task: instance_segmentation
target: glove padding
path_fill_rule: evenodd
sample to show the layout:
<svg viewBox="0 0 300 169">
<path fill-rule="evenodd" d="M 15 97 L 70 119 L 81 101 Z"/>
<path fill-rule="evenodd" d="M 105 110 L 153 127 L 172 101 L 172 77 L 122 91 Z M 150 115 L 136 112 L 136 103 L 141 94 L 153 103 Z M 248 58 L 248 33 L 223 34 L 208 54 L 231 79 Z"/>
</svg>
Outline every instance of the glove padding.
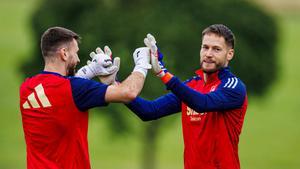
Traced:
<svg viewBox="0 0 300 169">
<path fill-rule="evenodd" d="M 147 36 L 144 40 L 144 44 L 149 48 L 150 48 L 150 53 L 152 69 L 157 76 L 159 77 L 163 77 L 167 71 L 168 70 L 164 67 L 164 63 L 162 62 L 163 56 L 158 49 L 155 38 L 151 34 L 147 34 Z"/>
<path fill-rule="evenodd" d="M 147 47 L 140 47 L 135 50 L 133 54 L 133 58 L 135 63 L 135 67 L 133 71 L 137 71 L 141 73 L 146 77 L 148 69 L 151 69 L 152 67 L 150 63 L 150 49 Z"/>
<path fill-rule="evenodd" d="M 96 76 L 103 76 L 110 75 L 118 71 L 120 69 L 115 65 L 114 65 L 111 58 L 112 54 L 112 53 L 109 47 L 105 45 L 104 50 L 106 52 L 103 52 L 101 48 L 97 47 L 96 49 L 96 53 L 91 51 L 90 56 L 92 58 L 91 62 L 90 60 L 87 61 L 87 65 L 78 70 L 78 71 L 75 76 L 87 79 L 91 79 Z"/>
<path fill-rule="evenodd" d="M 102 83 L 109 85 L 114 84 L 116 84 L 117 83 L 116 78 L 116 76 L 119 70 L 120 66 L 120 59 L 119 57 L 115 57 L 113 61 L 113 65 L 117 67 L 118 68 L 117 71 L 116 71 L 112 74 L 111 75 L 99 76 L 98 77 Z"/>
</svg>

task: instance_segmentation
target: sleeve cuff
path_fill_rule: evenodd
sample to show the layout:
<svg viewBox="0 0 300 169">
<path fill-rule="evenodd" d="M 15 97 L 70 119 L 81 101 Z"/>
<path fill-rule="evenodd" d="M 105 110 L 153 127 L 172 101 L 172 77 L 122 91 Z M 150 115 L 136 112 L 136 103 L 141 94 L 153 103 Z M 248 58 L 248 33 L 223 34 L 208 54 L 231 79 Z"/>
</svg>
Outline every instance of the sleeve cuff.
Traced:
<svg viewBox="0 0 300 169">
<path fill-rule="evenodd" d="M 170 73 L 168 72 L 162 77 L 161 78 L 162 82 L 165 84 L 169 82 L 172 78 L 174 76 Z"/>
</svg>

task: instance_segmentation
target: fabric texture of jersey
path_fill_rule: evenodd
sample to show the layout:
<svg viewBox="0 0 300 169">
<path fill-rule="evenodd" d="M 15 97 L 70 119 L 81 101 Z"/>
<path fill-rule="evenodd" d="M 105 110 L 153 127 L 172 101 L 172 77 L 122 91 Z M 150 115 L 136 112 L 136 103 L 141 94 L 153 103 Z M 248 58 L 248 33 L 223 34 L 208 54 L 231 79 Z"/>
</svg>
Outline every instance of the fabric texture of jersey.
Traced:
<svg viewBox="0 0 300 169">
<path fill-rule="evenodd" d="M 20 86 L 20 107 L 26 143 L 27 159 L 27 169 L 89 169 L 90 165 L 88 149 L 87 135 L 88 127 L 88 116 L 87 109 L 96 106 L 105 106 L 104 96 L 107 88 L 107 86 L 97 82 L 74 77 L 68 78 L 55 73 L 47 72 L 42 73 L 28 79 Z"/>
<path fill-rule="evenodd" d="M 209 75 L 205 83 L 203 79 L 203 72 L 200 70 L 196 71 L 197 76 L 190 79 L 183 83 L 174 77 L 167 83 L 167 87 L 172 93 L 163 96 L 153 101 L 149 101 L 139 98 L 136 99 L 127 106 L 142 119 L 151 120 L 160 118 L 167 115 L 176 113 L 181 110 L 177 107 L 181 107 L 182 115 L 182 123 L 184 142 L 184 163 L 185 169 L 240 169 L 238 154 L 238 144 L 241 131 L 247 106 L 247 98 L 245 85 L 234 75 L 230 72 L 229 68 L 224 68 L 214 73 Z"/>
<path fill-rule="evenodd" d="M 224 69 L 219 72 L 209 76 L 206 83 L 203 80 L 203 71 L 197 71 L 197 75 L 201 77 L 197 80 L 192 80 L 186 84 L 191 88 L 201 93 L 206 94 L 211 93 L 205 96 L 217 94 L 218 92 L 223 93 L 232 93 L 235 97 L 234 92 L 241 93 L 242 97 L 238 97 L 235 101 L 240 101 L 240 107 L 236 104 L 231 107 L 230 104 L 223 103 L 223 106 L 211 106 L 212 111 L 208 112 L 202 111 L 197 112 L 195 109 L 189 107 L 186 103 L 182 103 L 182 123 L 185 149 L 184 150 L 184 159 L 185 169 L 239 169 L 240 165 L 238 155 L 238 144 L 241 131 L 247 106 L 247 100 L 244 86 L 241 81 L 228 71 L 228 69 Z M 216 98 L 211 101 L 208 97 L 208 102 L 204 104 L 208 107 L 216 101 L 218 105 L 222 105 Z M 232 108 L 236 105 L 238 108 Z"/>
</svg>

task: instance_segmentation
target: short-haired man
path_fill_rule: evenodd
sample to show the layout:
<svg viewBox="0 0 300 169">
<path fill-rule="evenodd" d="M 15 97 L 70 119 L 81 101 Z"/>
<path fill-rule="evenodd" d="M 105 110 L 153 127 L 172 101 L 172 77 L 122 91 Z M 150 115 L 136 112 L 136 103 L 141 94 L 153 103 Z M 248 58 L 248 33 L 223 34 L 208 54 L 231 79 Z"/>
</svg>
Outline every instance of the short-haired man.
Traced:
<svg viewBox="0 0 300 169">
<path fill-rule="evenodd" d="M 155 39 L 152 35 L 148 35 L 144 41 L 147 47 L 151 48 L 151 63 L 154 71 L 161 79 L 171 93 L 162 96 L 152 101 L 148 101 L 138 97 L 127 105 L 129 108 L 144 121 L 153 120 L 182 111 L 182 123 L 184 142 L 184 169 L 239 169 L 240 167 L 238 152 L 239 135 L 240 135 L 247 106 L 247 101 L 246 88 L 242 81 L 231 72 L 228 66 L 230 61 L 234 55 L 234 36 L 231 30 L 223 24 L 216 24 L 208 27 L 202 33 L 202 43 L 200 53 L 200 69 L 196 71 L 196 76 L 182 83 L 178 78 L 167 72 L 160 60 L 162 57 L 157 48 Z"/>
<path fill-rule="evenodd" d="M 79 51 L 78 42 L 80 38 L 77 34 L 70 30 L 60 27 L 53 27 L 45 31 L 41 39 L 41 49 L 45 63 L 44 70 L 38 74 L 25 80 L 20 87 L 20 109 L 21 111 L 27 151 L 27 169 L 89 169 L 90 165 L 88 149 L 87 135 L 88 125 L 88 109 L 95 107 L 105 106 L 110 102 L 121 102 L 126 103 L 134 99 L 140 92 L 143 86 L 147 70 L 151 68 L 149 49 L 141 48 L 137 49 L 134 53 L 134 57 L 135 67 L 131 75 L 121 83 L 116 85 L 108 85 L 94 81 L 89 79 L 95 76 L 112 74 L 114 77 L 119 68 L 112 64 L 110 48 L 105 47 L 104 52 L 98 47 L 97 53 L 91 53 L 92 58 L 92 62 L 80 69 L 74 78 L 75 68 L 79 61 L 77 53 Z"/>
</svg>

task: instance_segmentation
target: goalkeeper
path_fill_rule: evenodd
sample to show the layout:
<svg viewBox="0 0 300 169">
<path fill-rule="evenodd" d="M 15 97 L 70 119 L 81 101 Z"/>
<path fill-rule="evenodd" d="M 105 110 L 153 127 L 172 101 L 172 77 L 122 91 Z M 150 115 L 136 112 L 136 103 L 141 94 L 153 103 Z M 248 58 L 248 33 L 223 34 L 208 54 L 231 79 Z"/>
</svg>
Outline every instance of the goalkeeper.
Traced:
<svg viewBox="0 0 300 169">
<path fill-rule="evenodd" d="M 27 169 L 89 169 L 90 165 L 87 139 L 88 117 L 88 109 L 95 107 L 100 107 L 105 106 L 110 102 L 120 102 L 127 103 L 133 100 L 140 92 L 143 86 L 148 69 L 151 69 L 150 60 L 150 52 L 148 48 L 140 48 L 136 49 L 133 55 L 135 66 L 132 73 L 122 83 L 116 84 L 112 84 L 119 68 L 120 58 L 115 58 L 113 63 L 111 58 L 112 54 L 111 50 L 106 46 L 103 51 L 99 48 L 96 49 L 96 53 L 91 52 L 92 61 L 78 71 L 75 78 L 75 67 L 79 63 L 78 52 L 79 51 L 78 44 L 80 37 L 72 31 L 61 27 L 53 27 L 46 30 L 41 39 L 41 47 L 43 58 L 45 62 L 44 70 L 38 74 L 25 80 L 20 87 L 20 107 L 26 144 L 27 158 Z M 89 79 L 101 75 L 101 83 Z"/>
<path fill-rule="evenodd" d="M 195 72 L 196 76 L 184 82 L 182 82 L 176 77 L 166 70 L 162 61 L 162 55 L 157 48 L 155 39 L 152 35 L 148 34 L 144 41 L 146 46 L 151 50 L 151 62 L 154 72 L 162 81 L 171 92 L 152 101 L 149 101 L 138 97 L 127 105 L 138 117 L 145 121 L 153 120 L 176 113 L 181 112 L 184 143 L 184 169 L 240 169 L 238 150 L 239 136 L 241 132 L 245 114 L 247 107 L 247 101 L 246 88 L 242 81 L 231 72 L 228 66 L 234 55 L 234 36 L 231 30 L 224 25 L 220 24 L 216 24 L 210 26 L 203 30 L 202 35 L 202 43 L 200 53 L 200 69 Z"/>
</svg>

